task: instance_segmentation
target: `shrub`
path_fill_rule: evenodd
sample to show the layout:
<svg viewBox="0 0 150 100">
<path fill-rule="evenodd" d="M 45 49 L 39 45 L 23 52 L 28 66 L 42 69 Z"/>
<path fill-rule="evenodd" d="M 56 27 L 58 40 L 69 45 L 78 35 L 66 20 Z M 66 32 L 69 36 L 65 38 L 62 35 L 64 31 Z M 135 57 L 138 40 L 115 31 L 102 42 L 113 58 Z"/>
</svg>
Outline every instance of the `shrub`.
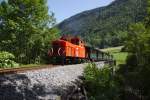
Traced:
<svg viewBox="0 0 150 100">
<path fill-rule="evenodd" d="M 118 100 L 119 96 L 120 95 L 116 95 L 119 93 L 119 88 L 117 86 L 117 82 L 113 79 L 112 72 L 111 68 L 109 67 L 105 67 L 101 69 L 97 68 L 96 64 L 90 64 L 85 68 L 84 73 L 85 80 L 84 81 L 84 85 L 88 93 L 89 100 Z"/>
<path fill-rule="evenodd" d="M 8 52 L 3 52 L 5 51 L 1 52 L 0 53 L 0 68 L 6 68 L 17 67 L 20 65 L 18 64 L 14 61 L 12 60 L 15 59 L 15 56 L 12 54 Z"/>
</svg>

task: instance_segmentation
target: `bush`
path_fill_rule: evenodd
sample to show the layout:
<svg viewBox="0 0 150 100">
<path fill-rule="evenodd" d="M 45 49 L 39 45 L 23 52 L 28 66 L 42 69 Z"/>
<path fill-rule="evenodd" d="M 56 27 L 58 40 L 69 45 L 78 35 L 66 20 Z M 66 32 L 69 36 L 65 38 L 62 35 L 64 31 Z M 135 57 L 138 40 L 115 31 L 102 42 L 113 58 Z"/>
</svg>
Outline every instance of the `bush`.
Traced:
<svg viewBox="0 0 150 100">
<path fill-rule="evenodd" d="M 18 64 L 14 61 L 12 60 L 15 59 L 15 56 L 12 54 L 8 52 L 0 52 L 0 68 L 8 68 L 17 67 L 20 65 Z"/>
<path fill-rule="evenodd" d="M 111 68 L 109 67 L 105 67 L 101 69 L 97 68 L 96 65 L 97 64 L 90 64 L 85 68 L 84 73 L 85 80 L 84 81 L 84 85 L 88 93 L 89 100 L 117 100 L 119 99 L 119 95 L 117 95 L 119 92 L 119 88 L 116 86 L 118 86 L 116 81 L 115 81 L 113 77 Z"/>
</svg>

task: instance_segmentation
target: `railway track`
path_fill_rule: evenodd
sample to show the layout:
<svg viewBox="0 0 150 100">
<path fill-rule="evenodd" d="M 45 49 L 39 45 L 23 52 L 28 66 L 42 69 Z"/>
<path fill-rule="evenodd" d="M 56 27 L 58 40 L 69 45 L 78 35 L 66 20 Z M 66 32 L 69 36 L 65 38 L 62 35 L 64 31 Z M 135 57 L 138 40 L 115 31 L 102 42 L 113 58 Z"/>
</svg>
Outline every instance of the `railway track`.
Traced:
<svg viewBox="0 0 150 100">
<path fill-rule="evenodd" d="M 8 74 L 12 74 L 24 72 L 38 70 L 47 68 L 51 68 L 59 66 L 57 65 L 42 65 L 39 67 L 34 67 L 36 66 L 32 67 L 26 67 L 16 68 L 12 68 L 0 69 L 0 75 Z"/>
<path fill-rule="evenodd" d="M 35 70 L 45 69 L 45 68 L 53 68 L 61 65 L 52 65 L 51 63 L 50 65 L 41 65 L 41 66 L 34 66 L 32 67 L 32 66 L 31 67 L 20 67 L 20 68 L 6 68 L 6 69 L 0 69 L 0 75 L 4 75 L 4 74 L 15 74 L 15 73 L 27 72 L 27 71 L 35 71 Z M 110 62 L 110 61 L 104 63 L 114 64 L 114 61 L 112 61 Z M 62 65 L 61 66 L 62 66 Z"/>
</svg>

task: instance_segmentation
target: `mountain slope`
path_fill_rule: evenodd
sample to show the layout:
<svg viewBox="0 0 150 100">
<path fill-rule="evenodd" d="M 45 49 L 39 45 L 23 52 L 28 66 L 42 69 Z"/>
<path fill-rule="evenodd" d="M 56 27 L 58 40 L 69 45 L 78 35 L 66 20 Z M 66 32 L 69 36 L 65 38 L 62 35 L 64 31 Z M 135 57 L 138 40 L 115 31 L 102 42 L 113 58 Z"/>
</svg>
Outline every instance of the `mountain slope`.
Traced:
<svg viewBox="0 0 150 100">
<path fill-rule="evenodd" d="M 92 44 L 92 46 L 96 46 L 102 48 L 110 46 L 114 46 L 121 45 L 123 42 L 126 35 L 123 31 L 127 31 L 129 25 L 132 23 L 143 21 L 143 20 L 146 15 L 146 0 L 117 0 L 113 2 L 110 5 L 83 12 L 71 17 L 71 18 L 65 20 L 61 23 L 58 26 L 58 27 L 64 35 L 65 34 L 76 34 L 81 36 L 87 43 Z"/>
</svg>

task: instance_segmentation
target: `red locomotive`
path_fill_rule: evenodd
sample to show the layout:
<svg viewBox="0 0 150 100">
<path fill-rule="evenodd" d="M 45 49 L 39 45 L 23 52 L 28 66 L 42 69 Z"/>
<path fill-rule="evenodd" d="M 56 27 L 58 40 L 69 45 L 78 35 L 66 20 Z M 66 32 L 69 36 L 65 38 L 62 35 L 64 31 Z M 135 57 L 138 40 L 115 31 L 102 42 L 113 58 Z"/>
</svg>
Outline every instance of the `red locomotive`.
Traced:
<svg viewBox="0 0 150 100">
<path fill-rule="evenodd" d="M 96 61 L 108 59 L 111 59 L 112 55 L 111 57 L 109 54 L 102 52 L 98 49 L 93 48 L 91 47 L 85 46 L 84 42 L 78 37 L 72 37 L 64 36 L 62 37 L 58 40 L 52 42 L 52 47 L 48 52 L 48 54 L 52 61 L 59 64 L 61 63 L 62 64 L 76 63 L 83 62 L 88 60 L 92 61 Z"/>
</svg>

